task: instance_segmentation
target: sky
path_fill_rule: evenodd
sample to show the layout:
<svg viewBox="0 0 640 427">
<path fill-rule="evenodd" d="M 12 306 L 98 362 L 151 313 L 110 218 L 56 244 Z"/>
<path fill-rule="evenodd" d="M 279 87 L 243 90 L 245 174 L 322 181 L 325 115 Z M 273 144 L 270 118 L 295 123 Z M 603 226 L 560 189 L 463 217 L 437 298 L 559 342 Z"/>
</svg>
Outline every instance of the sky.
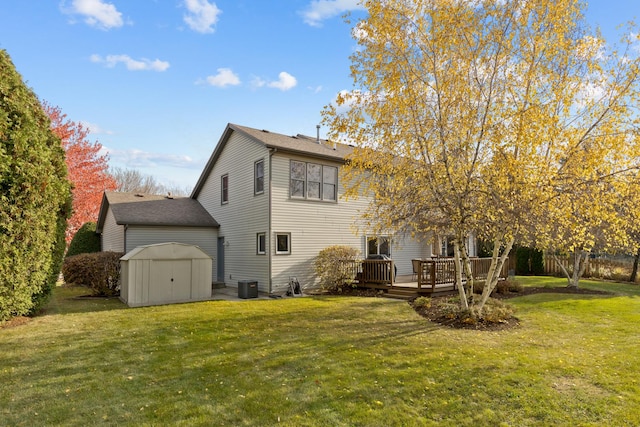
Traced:
<svg viewBox="0 0 640 427">
<path fill-rule="evenodd" d="M 332 102 L 340 91 L 353 89 L 349 57 L 357 47 L 350 33 L 354 22 L 365 15 L 358 0 L 0 0 L 0 49 L 6 50 L 23 79 L 41 100 L 60 108 L 69 120 L 82 124 L 90 130 L 89 141 L 98 141 L 109 156 L 109 166 L 140 170 L 165 185 L 190 190 L 195 184 L 227 124 L 232 123 L 290 135 L 301 134 L 315 136 L 323 107 Z M 585 15 L 589 24 L 600 29 L 609 42 L 617 41 L 621 33 L 617 26 L 640 16 L 640 0 L 591 0 Z M 345 22 L 344 13 L 350 13 L 352 24 Z"/>
</svg>

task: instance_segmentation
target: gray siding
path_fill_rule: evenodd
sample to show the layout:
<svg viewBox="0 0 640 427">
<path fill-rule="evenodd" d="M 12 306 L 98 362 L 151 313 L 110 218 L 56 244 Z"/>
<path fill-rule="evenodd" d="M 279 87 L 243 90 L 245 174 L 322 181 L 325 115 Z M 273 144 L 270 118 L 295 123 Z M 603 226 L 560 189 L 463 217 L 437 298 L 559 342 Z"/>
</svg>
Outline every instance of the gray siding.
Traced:
<svg viewBox="0 0 640 427">
<path fill-rule="evenodd" d="M 272 222 L 272 242 L 270 248 L 271 253 L 275 254 L 275 243 L 273 237 L 278 232 L 291 233 L 291 255 L 285 255 L 273 255 L 272 268 L 273 291 L 277 293 L 285 290 L 291 277 L 296 277 L 303 287 L 315 285 L 316 281 L 313 264 L 320 250 L 333 245 L 348 245 L 357 248 L 363 253 L 364 247 L 362 236 L 358 236 L 353 226 L 360 212 L 367 208 L 368 201 L 363 198 L 346 201 L 341 198 L 345 190 L 339 179 L 338 202 L 291 199 L 290 194 L 290 159 L 340 167 L 340 163 L 335 163 L 297 156 L 277 154 L 272 157 L 273 174 Z"/>
<path fill-rule="evenodd" d="M 126 248 L 125 253 L 139 246 L 161 243 L 174 242 L 195 245 L 199 247 L 213 259 L 212 268 L 212 276 L 214 281 L 216 276 L 216 252 L 217 230 L 213 228 L 195 227 L 183 227 L 137 226 L 130 226 L 127 230 Z"/>
<path fill-rule="evenodd" d="M 260 292 L 269 292 L 269 255 L 258 255 L 256 249 L 256 238 L 258 233 L 266 233 L 268 246 L 269 189 L 268 185 L 269 169 L 269 151 L 265 146 L 236 132 L 231 135 L 198 196 L 198 200 L 220 225 L 217 236 L 225 238 L 224 260 L 225 268 L 225 283 L 229 286 L 236 286 L 239 280 L 257 280 Z M 263 194 L 254 195 L 254 162 L 264 159 L 264 168 L 265 186 Z M 221 175 L 229 175 L 229 202 L 221 205 Z"/>
<path fill-rule="evenodd" d="M 105 251 L 126 252 L 124 247 L 125 245 L 125 229 L 123 225 L 117 225 L 111 208 L 109 208 L 106 215 L 102 233 L 101 236 L 101 242 L 102 250 Z"/>
</svg>

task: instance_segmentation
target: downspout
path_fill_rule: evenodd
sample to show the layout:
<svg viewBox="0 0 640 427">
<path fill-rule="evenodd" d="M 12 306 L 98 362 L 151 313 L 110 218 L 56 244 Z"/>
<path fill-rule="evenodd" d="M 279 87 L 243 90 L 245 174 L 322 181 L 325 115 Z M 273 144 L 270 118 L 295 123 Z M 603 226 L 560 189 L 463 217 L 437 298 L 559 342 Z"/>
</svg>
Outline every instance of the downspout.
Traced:
<svg viewBox="0 0 640 427">
<path fill-rule="evenodd" d="M 268 227 L 267 234 L 268 248 L 267 252 L 268 262 L 268 293 L 271 294 L 272 292 L 272 252 L 271 248 L 272 242 L 272 156 L 277 152 L 277 148 L 269 148 L 269 161 L 268 168 L 269 166 L 268 183 Z"/>
<path fill-rule="evenodd" d="M 128 224 L 125 224 L 123 228 L 123 232 L 124 252 L 127 253 L 127 234 Z"/>
</svg>

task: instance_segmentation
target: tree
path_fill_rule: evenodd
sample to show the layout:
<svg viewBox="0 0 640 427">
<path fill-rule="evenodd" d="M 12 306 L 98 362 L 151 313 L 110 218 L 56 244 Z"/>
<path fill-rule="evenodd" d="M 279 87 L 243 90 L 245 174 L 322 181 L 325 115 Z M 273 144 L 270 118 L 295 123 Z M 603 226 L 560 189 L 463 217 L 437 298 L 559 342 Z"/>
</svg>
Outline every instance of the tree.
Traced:
<svg viewBox="0 0 640 427">
<path fill-rule="evenodd" d="M 372 1 L 364 1 L 369 16 L 357 24 L 353 33 L 360 47 L 351 57 L 355 90 L 338 94 L 336 105 L 325 107 L 324 119 L 330 128 L 329 137 L 357 145 L 343 174 L 351 197 L 366 189 L 374 200 L 365 216 L 365 225 L 385 230 L 452 235 L 461 307 L 482 316 L 483 307 L 497 283 L 502 266 L 516 240 L 525 246 L 540 238 L 537 234 L 542 214 L 578 185 L 587 187 L 603 178 L 635 167 L 638 151 L 630 136 L 635 130 L 633 101 L 638 99 L 638 59 L 630 49 L 622 54 L 606 51 L 603 40 L 588 31 L 582 13 L 584 4 L 576 0 L 490 0 L 471 2 L 464 0 Z M 464 242 L 470 232 L 493 243 L 492 262 L 481 298 L 472 296 L 472 280 L 462 287 L 463 273 L 470 278 L 470 260 Z"/>
<path fill-rule="evenodd" d="M 115 190 L 116 182 L 108 172 L 108 156 L 101 153 L 102 145 L 96 141 L 92 143 L 87 140 L 89 129 L 81 124 L 67 119 L 67 115 L 62 113 L 61 109 L 50 105 L 45 102 L 43 108 L 50 118 L 52 131 L 60 138 L 62 146 L 65 151 L 65 161 L 67 166 L 69 179 L 72 183 L 73 203 L 73 212 L 68 224 L 66 235 L 66 242 L 69 243 L 79 228 L 85 223 L 97 219 L 103 192 Z"/>
<path fill-rule="evenodd" d="M 157 194 L 170 193 L 176 196 L 188 195 L 191 192 L 185 188 L 181 188 L 177 186 L 169 186 L 159 183 L 152 175 L 143 175 L 139 170 L 115 167 L 109 170 L 111 175 L 117 184 L 116 191 L 121 192 L 152 194 Z"/>
<path fill-rule="evenodd" d="M 63 235 L 70 210 L 70 190 L 64 158 L 64 153 L 59 140 L 50 129 L 50 122 L 37 97 L 23 82 L 6 51 L 0 49 L 0 322 L 12 316 L 28 314 L 44 301 L 58 276 L 64 249 Z"/>
</svg>

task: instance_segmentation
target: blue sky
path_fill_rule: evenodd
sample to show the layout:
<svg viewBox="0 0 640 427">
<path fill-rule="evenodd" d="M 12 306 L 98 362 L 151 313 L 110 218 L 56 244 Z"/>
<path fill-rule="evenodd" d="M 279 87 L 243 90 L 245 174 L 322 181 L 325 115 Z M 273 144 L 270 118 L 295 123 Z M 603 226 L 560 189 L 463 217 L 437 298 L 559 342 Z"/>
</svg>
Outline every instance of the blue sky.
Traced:
<svg viewBox="0 0 640 427">
<path fill-rule="evenodd" d="M 349 11 L 354 19 L 364 15 L 356 0 L 0 0 L 0 48 L 7 51 L 22 77 L 41 99 L 60 108 L 71 120 L 85 124 L 91 131 L 90 140 L 100 142 L 110 154 L 110 165 L 137 169 L 164 184 L 192 188 L 228 122 L 289 134 L 315 134 L 323 106 L 331 102 L 339 91 L 352 88 L 349 72 L 349 56 L 357 46 L 350 34 L 350 27 L 340 16 Z M 618 41 L 616 26 L 640 15 L 640 0 L 592 0 L 586 16 L 591 26 L 599 26 L 608 41 Z"/>
</svg>

